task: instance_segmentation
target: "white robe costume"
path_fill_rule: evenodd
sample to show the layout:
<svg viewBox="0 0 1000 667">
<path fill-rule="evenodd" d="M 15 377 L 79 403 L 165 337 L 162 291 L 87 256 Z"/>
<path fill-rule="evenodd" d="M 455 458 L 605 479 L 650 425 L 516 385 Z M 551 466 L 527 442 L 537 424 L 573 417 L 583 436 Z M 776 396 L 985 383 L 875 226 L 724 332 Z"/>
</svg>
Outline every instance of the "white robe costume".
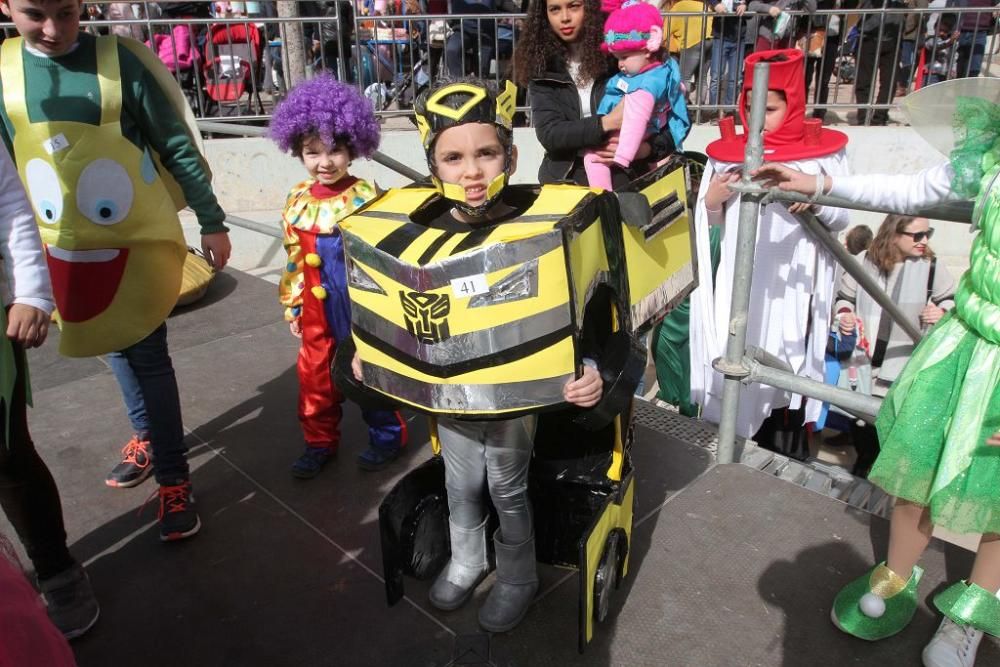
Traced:
<svg viewBox="0 0 1000 667">
<path fill-rule="evenodd" d="M 835 292 L 835 260 L 781 203 L 771 203 L 760 212 L 748 317 L 747 346 L 756 346 L 786 362 L 796 374 L 823 382 L 825 350 Z M 708 240 L 708 217 L 704 200 L 711 177 L 719 171 L 740 170 L 743 165 L 710 160 L 702 179 L 696 208 L 695 227 L 699 286 L 691 296 L 691 402 L 702 405 L 702 418 L 717 424 L 720 419 L 724 377 L 712 367 L 712 360 L 724 356 L 729 327 L 740 201 L 739 195 L 726 204 L 720 264 L 717 271 L 714 294 Z M 741 386 L 736 432 L 740 437 L 751 438 L 775 407 L 799 408 L 803 397 L 757 383 Z M 849 173 L 843 149 L 832 155 L 784 163 L 791 168 L 810 174 L 821 172 L 835 177 Z M 833 233 L 846 229 L 849 221 L 848 210 L 818 207 L 817 217 Z M 817 419 L 821 405 L 819 401 L 806 402 L 806 424 Z"/>
</svg>

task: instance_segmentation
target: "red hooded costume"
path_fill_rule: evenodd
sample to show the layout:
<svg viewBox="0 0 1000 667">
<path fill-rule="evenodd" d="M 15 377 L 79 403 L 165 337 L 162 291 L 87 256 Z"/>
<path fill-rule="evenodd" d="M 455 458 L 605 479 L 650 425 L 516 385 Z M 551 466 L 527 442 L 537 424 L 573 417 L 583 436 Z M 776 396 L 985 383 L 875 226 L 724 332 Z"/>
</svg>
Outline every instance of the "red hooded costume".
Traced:
<svg viewBox="0 0 1000 667">
<path fill-rule="evenodd" d="M 763 133 L 765 161 L 782 162 L 821 157 L 833 154 L 842 149 L 847 144 L 848 138 L 844 133 L 821 127 L 821 120 L 805 118 L 806 94 L 804 71 L 804 53 L 796 49 L 783 49 L 751 53 L 745 60 L 743 86 L 738 104 L 743 127 L 748 129 L 747 106 L 748 96 L 752 88 L 754 66 L 759 62 L 768 62 L 770 66 L 768 89 L 782 92 L 785 96 L 787 110 L 781 126 L 777 130 Z M 736 163 L 743 161 L 747 138 L 747 134 L 736 134 L 730 123 L 719 123 L 723 138 L 710 143 L 705 152 L 715 160 Z"/>
</svg>

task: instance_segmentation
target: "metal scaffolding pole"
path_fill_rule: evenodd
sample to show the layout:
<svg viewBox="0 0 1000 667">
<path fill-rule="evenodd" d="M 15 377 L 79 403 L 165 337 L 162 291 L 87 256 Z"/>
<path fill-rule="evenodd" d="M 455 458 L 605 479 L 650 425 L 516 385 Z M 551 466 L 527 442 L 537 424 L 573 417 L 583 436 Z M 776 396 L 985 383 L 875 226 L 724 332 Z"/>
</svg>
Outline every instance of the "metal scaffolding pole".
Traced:
<svg viewBox="0 0 1000 667">
<path fill-rule="evenodd" d="M 727 343 L 724 359 L 714 361 L 714 367 L 725 375 L 719 431 L 717 457 L 718 463 L 730 463 L 734 461 L 736 419 L 738 414 L 740 385 L 749 372 L 743 362 L 746 351 L 746 332 L 754 254 L 757 234 L 759 207 L 764 197 L 763 193 L 749 193 L 741 196 L 730 318 Z M 762 134 L 766 109 L 769 73 L 769 64 L 761 62 L 754 67 L 750 120 L 742 179 L 745 184 L 750 184 L 750 172 L 763 164 L 763 143 Z"/>
<path fill-rule="evenodd" d="M 729 463 L 734 461 L 736 420 L 739 412 L 739 392 L 741 383 L 757 382 L 837 405 L 866 421 L 873 422 L 881 403 L 880 399 L 837 388 L 791 373 L 783 362 L 762 351 L 746 347 L 746 331 L 754 253 L 760 208 L 772 201 L 797 202 L 870 211 L 875 209 L 842 198 L 825 195 L 808 197 L 774 188 L 769 189 L 751 181 L 750 173 L 762 164 L 763 143 L 761 134 L 766 104 L 768 64 L 759 62 L 755 67 L 750 110 L 750 123 L 742 179 L 729 187 L 741 195 L 730 319 L 725 357 L 713 361 L 714 368 L 725 376 L 719 429 L 718 462 Z M 835 257 L 844 268 L 858 283 L 908 335 L 915 343 L 920 341 L 922 333 L 902 312 L 879 285 L 829 232 L 813 213 L 807 211 L 797 216 L 810 235 Z M 949 202 L 944 204 L 907 213 L 924 217 L 967 223 L 971 221 L 971 202 Z"/>
<path fill-rule="evenodd" d="M 834 404 L 860 419 L 873 424 L 881 404 L 881 399 L 861 393 L 840 388 L 773 368 L 759 361 L 747 358 L 746 362 L 749 370 L 748 380 L 764 384 L 787 391 Z"/>
<path fill-rule="evenodd" d="M 766 188 L 757 182 L 742 182 L 730 184 L 730 189 L 741 194 L 754 193 L 765 193 L 768 199 L 787 202 L 806 203 L 827 207 L 842 208 L 882 213 L 892 213 L 952 222 L 971 223 L 973 204 L 972 200 L 963 200 L 951 201 L 907 211 L 874 208 L 855 201 L 828 194 L 807 196 L 796 192 L 784 191 L 778 188 Z"/>
</svg>

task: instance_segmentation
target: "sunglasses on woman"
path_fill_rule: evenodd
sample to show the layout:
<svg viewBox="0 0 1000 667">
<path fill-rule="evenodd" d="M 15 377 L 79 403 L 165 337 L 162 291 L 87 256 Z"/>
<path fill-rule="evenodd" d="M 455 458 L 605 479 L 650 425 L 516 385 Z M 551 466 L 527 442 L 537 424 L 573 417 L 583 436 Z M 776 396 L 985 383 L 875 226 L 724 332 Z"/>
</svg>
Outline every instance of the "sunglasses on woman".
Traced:
<svg viewBox="0 0 1000 667">
<path fill-rule="evenodd" d="M 899 234 L 905 235 L 911 237 L 914 243 L 919 243 L 925 240 L 930 240 L 934 233 L 934 229 L 930 227 L 927 231 L 917 232 L 912 232 L 900 231 Z"/>
</svg>

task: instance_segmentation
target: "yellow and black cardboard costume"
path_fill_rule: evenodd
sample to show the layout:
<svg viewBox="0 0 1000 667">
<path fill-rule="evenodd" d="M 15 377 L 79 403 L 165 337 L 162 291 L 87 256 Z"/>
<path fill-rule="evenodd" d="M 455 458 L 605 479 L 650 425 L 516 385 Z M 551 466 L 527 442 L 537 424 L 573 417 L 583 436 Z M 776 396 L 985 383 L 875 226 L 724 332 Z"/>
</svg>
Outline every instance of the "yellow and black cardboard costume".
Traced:
<svg viewBox="0 0 1000 667">
<path fill-rule="evenodd" d="M 562 386 L 578 372 L 580 339 L 585 307 L 599 285 L 607 284 L 622 307 L 623 331 L 639 335 L 685 295 L 693 280 L 691 239 L 685 202 L 686 177 L 682 162 L 673 161 L 639 183 L 643 194 L 625 193 L 619 196 L 572 185 L 507 186 L 537 190 L 534 204 L 514 222 L 460 233 L 425 227 L 412 221 L 410 214 L 438 198 L 433 188 L 393 189 L 341 223 L 349 264 L 349 285 L 355 342 L 363 363 L 365 385 L 391 400 L 430 414 L 480 418 L 509 417 L 562 405 Z M 622 208 L 639 224 L 621 221 Z"/>
<path fill-rule="evenodd" d="M 507 186 L 508 191 L 522 189 L 533 202 L 518 218 L 498 225 L 458 232 L 418 225 L 421 212 L 440 202 L 440 188 L 418 187 L 391 190 L 341 223 L 347 257 L 354 343 L 363 363 L 364 388 L 353 383 L 348 365 L 354 350 L 340 351 L 337 383 L 355 395 L 402 404 L 427 414 L 479 420 L 540 412 L 528 485 L 535 516 L 536 556 L 542 562 L 580 569 L 579 645 L 581 652 L 593 635 L 593 622 L 607 615 L 609 594 L 627 572 L 634 492 L 630 447 L 631 398 L 645 368 L 646 352 L 639 337 L 693 289 L 695 277 L 685 162 L 679 156 L 632 184 L 632 192 L 612 193 L 571 185 Z M 387 598 L 391 605 L 403 597 L 403 575 L 432 578 L 448 559 L 448 516 L 443 463 L 436 456 L 401 479 L 379 508 Z M 602 403 L 592 410 L 568 409 L 561 396 L 564 383 L 580 374 L 583 324 L 596 310 L 603 321 L 600 366 L 605 388 Z"/>
</svg>

